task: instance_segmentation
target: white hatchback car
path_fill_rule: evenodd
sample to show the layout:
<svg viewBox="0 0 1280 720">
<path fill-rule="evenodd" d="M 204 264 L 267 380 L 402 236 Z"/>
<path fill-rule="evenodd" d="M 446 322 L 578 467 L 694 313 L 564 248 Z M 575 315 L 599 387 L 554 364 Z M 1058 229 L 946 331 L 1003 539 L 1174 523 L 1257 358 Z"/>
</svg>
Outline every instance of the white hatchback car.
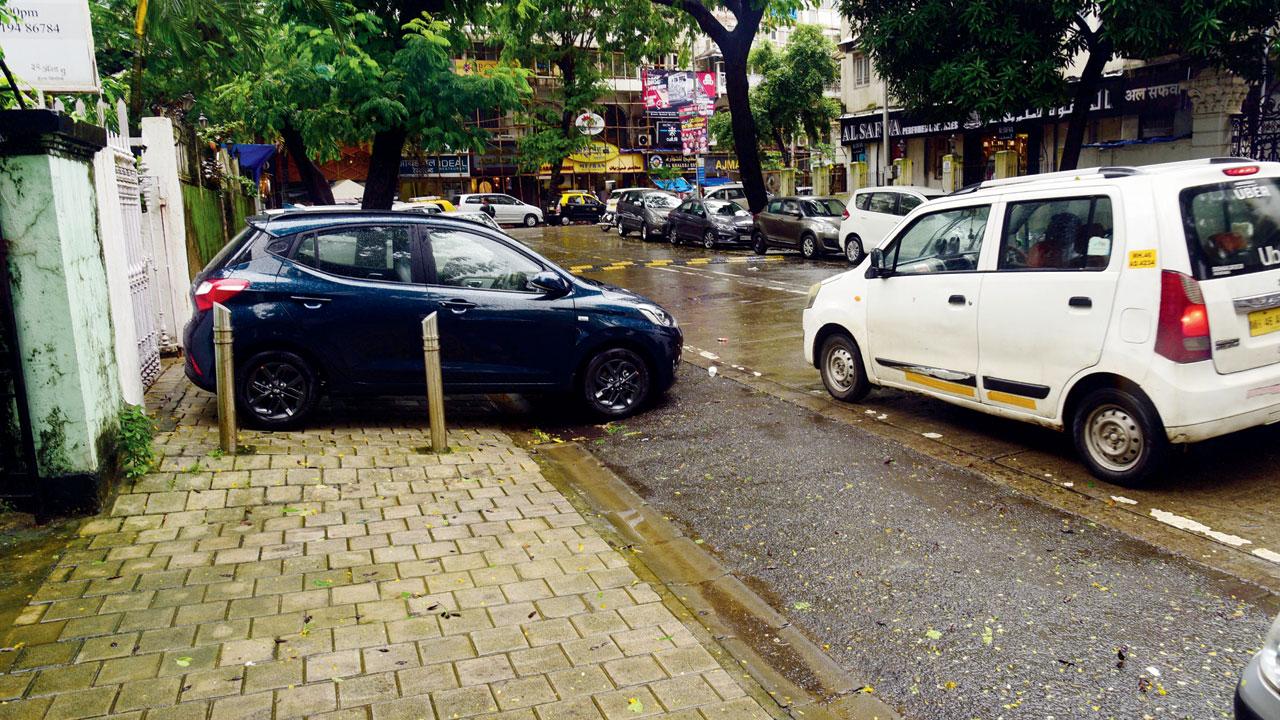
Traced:
<svg viewBox="0 0 1280 720">
<path fill-rule="evenodd" d="M 1280 164 L 1224 158 L 1132 168 L 1102 168 L 991 181 L 918 207 L 858 267 L 812 287 L 803 316 L 804 354 L 819 370 L 829 392 L 839 400 L 858 401 L 874 384 L 921 392 L 968 408 L 1070 431 L 1081 459 L 1098 478 L 1134 486 L 1154 478 L 1171 443 L 1190 443 L 1255 426 L 1280 422 Z"/>
<path fill-rule="evenodd" d="M 864 258 L 866 249 L 877 247 L 880 243 L 906 215 L 923 203 L 945 195 L 942 190 L 919 186 L 886 186 L 857 189 L 853 194 L 845 210 L 838 237 L 840 246 L 849 262 L 856 265 Z"/>
<path fill-rule="evenodd" d="M 487 198 L 494 211 L 494 220 L 502 225 L 521 224 L 527 227 L 534 227 L 543 221 L 543 211 L 536 206 L 527 204 L 512 196 L 501 193 L 488 193 L 486 194 L 466 194 L 457 196 L 453 201 L 458 211 L 471 212 L 482 211 L 483 199 Z"/>
</svg>

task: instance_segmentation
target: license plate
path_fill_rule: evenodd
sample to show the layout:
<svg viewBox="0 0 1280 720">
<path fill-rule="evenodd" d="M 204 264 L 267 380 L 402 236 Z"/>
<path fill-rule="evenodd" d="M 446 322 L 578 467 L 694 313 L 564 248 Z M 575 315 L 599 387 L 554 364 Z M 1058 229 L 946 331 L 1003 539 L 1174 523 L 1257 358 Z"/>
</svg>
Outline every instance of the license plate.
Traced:
<svg viewBox="0 0 1280 720">
<path fill-rule="evenodd" d="M 1273 308 L 1269 309 L 1257 311 L 1249 313 L 1248 318 L 1251 336 L 1255 337 L 1280 331 L 1280 308 Z"/>
</svg>

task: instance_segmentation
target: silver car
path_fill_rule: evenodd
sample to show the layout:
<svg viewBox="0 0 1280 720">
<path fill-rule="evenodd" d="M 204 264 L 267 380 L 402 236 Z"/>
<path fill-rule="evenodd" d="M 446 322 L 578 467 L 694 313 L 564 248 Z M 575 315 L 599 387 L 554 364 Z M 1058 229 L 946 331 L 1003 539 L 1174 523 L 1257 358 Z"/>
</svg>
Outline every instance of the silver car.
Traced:
<svg viewBox="0 0 1280 720">
<path fill-rule="evenodd" d="M 783 247 L 798 248 L 806 259 L 811 259 L 828 251 L 839 251 L 839 226 L 845 210 L 843 203 L 836 197 L 791 196 L 771 199 L 765 209 L 756 215 L 752 237 L 753 250 L 758 254 L 765 254 L 770 247 Z"/>
<path fill-rule="evenodd" d="M 1280 720 L 1280 617 L 1277 617 L 1264 641 L 1263 646 L 1247 666 L 1238 685 L 1234 702 L 1236 720 Z"/>
<path fill-rule="evenodd" d="M 619 237 L 625 237 L 629 231 L 634 230 L 639 232 L 642 240 L 649 241 L 665 236 L 668 216 L 673 209 L 680 205 L 680 198 L 672 193 L 656 190 L 639 193 L 628 193 L 619 201 L 616 213 Z"/>
</svg>

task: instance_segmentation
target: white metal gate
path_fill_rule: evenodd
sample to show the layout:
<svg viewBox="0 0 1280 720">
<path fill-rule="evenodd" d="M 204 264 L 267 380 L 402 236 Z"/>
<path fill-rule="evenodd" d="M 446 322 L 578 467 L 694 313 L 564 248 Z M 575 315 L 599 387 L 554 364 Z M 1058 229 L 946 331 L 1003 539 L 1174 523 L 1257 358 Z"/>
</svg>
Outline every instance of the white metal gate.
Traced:
<svg viewBox="0 0 1280 720">
<path fill-rule="evenodd" d="M 128 121 L 125 102 L 121 99 L 115 106 L 119 132 L 108 129 L 108 142 L 115 154 L 115 173 L 123 221 L 129 290 L 135 324 L 139 365 L 143 387 L 149 387 L 160 374 L 160 334 L 157 316 L 159 311 L 153 279 L 155 266 L 149 243 L 144 242 L 142 220 L 142 188 L 135 157 L 130 149 L 128 134 Z M 105 118 L 105 106 L 99 105 L 99 117 Z"/>
</svg>

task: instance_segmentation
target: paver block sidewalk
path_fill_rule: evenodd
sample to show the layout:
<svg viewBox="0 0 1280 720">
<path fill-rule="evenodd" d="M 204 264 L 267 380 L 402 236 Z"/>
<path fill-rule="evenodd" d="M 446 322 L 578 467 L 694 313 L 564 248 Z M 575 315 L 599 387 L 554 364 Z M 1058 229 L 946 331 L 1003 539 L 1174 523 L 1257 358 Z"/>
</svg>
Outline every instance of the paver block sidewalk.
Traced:
<svg viewBox="0 0 1280 720">
<path fill-rule="evenodd" d="M 153 390 L 172 429 L 157 436 L 158 469 L 121 493 L 110 511 L 89 521 L 7 635 L 0 662 L 0 719 L 65 720 L 103 716 L 165 720 L 263 720 L 303 717 L 425 720 L 475 717 L 508 720 L 585 720 L 652 717 L 725 720 L 768 717 L 539 471 L 535 462 L 501 433 L 482 429 L 453 430 L 451 455 L 421 454 L 426 432 L 388 418 L 385 427 L 344 426 L 303 432 L 243 434 L 256 453 L 218 457 L 212 398 L 188 389 L 177 368 L 171 366 Z"/>
</svg>

